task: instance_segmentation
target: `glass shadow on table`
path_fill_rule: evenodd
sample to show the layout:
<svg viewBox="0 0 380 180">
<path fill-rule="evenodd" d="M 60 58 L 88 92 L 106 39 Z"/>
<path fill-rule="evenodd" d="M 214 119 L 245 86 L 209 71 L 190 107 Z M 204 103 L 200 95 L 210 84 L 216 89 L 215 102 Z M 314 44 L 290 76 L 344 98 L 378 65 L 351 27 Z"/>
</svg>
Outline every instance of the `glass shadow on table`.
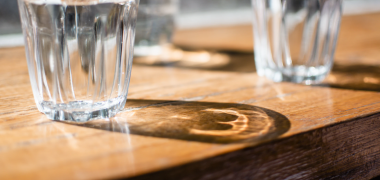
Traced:
<svg viewBox="0 0 380 180">
<path fill-rule="evenodd" d="M 240 72 L 255 72 L 255 67 L 254 56 L 252 52 L 238 52 L 228 51 L 206 50 L 205 49 L 195 50 L 188 49 L 171 46 L 166 46 L 161 54 L 162 55 L 152 56 L 135 56 L 133 63 L 137 65 L 150 66 L 171 67 L 192 69 L 213 70 L 219 71 Z"/>
<path fill-rule="evenodd" d="M 199 50 L 195 51 L 187 50 L 183 50 L 176 48 L 170 49 L 169 56 L 157 57 L 135 57 L 134 64 L 152 66 L 159 66 L 181 68 L 186 68 L 221 71 L 238 72 L 255 72 L 254 53 L 231 52 L 221 51 Z M 380 65 L 377 65 L 376 61 L 367 62 L 360 64 L 361 60 L 357 60 L 359 63 L 353 64 L 350 59 L 340 59 L 339 61 L 335 62 L 331 72 L 327 78 L 320 84 L 314 85 L 315 86 L 325 86 L 335 88 L 371 91 L 380 91 Z"/>
<path fill-rule="evenodd" d="M 380 66 L 367 64 L 351 64 L 335 63 L 333 67 L 332 71 L 323 83 L 315 86 L 325 86 L 334 88 L 347 89 L 355 90 L 374 91 L 380 91 Z"/>
<path fill-rule="evenodd" d="M 129 99 L 123 112 L 119 113 L 116 117 L 106 120 L 96 120 L 88 122 L 84 124 L 77 124 L 80 126 L 116 132 L 156 137 L 185 140 L 214 143 L 250 143 L 261 142 L 275 138 L 288 131 L 291 125 L 289 120 L 283 115 L 275 111 L 255 106 L 241 104 L 198 102 L 174 101 L 139 100 Z"/>
</svg>

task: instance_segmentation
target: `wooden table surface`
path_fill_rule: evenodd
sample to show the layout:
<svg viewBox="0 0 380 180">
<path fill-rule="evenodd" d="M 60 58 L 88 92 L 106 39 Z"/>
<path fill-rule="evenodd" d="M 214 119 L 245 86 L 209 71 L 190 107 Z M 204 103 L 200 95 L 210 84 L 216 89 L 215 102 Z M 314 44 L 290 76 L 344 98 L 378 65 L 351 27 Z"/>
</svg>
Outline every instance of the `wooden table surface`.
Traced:
<svg viewBox="0 0 380 180">
<path fill-rule="evenodd" d="M 165 63 L 138 60 L 134 64 L 127 103 L 123 112 L 108 120 L 98 120 L 83 124 L 69 124 L 49 120 L 37 110 L 32 94 L 23 47 L 0 50 L 0 179 L 109 179 L 115 178 L 150 179 L 301 179 L 368 179 L 380 175 L 380 38 L 379 25 L 380 13 L 345 17 L 342 22 L 342 29 L 333 72 L 322 85 L 309 86 L 286 83 L 275 83 L 257 76 L 254 70 L 252 53 L 229 53 L 218 51 L 180 51 L 182 60 Z M 186 31 L 181 31 L 176 34 L 175 41 L 178 45 L 189 48 L 222 49 L 249 52 L 252 47 L 250 25 L 223 28 Z M 215 31 L 228 35 L 216 40 L 214 44 L 207 43 L 207 37 L 212 39 Z M 185 39 L 194 35 L 199 38 L 199 42 Z"/>
</svg>

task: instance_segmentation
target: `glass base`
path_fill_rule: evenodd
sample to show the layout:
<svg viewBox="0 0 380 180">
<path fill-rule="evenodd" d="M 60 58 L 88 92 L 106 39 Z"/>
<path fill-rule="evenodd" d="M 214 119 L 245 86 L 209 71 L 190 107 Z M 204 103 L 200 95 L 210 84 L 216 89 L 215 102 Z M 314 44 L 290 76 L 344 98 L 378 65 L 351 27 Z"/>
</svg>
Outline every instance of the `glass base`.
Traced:
<svg viewBox="0 0 380 180">
<path fill-rule="evenodd" d="M 277 69 L 269 68 L 261 68 L 257 71 L 260 76 L 264 76 L 276 82 L 287 82 L 302 83 L 308 85 L 315 84 L 319 83 L 325 79 L 328 74 L 330 70 L 330 68 L 326 66 L 311 67 L 301 66 L 293 66 L 295 67 L 281 68 Z"/>
<path fill-rule="evenodd" d="M 75 122 L 86 122 L 90 120 L 98 119 L 103 118 L 110 118 L 116 115 L 124 106 L 126 98 L 124 97 L 117 97 L 119 98 L 114 98 L 107 101 L 98 102 L 94 103 L 90 101 L 73 101 L 66 103 L 56 104 L 50 101 L 44 101 L 41 103 L 39 108 L 42 113 L 46 114 L 47 117 L 52 120 L 68 121 Z"/>
</svg>

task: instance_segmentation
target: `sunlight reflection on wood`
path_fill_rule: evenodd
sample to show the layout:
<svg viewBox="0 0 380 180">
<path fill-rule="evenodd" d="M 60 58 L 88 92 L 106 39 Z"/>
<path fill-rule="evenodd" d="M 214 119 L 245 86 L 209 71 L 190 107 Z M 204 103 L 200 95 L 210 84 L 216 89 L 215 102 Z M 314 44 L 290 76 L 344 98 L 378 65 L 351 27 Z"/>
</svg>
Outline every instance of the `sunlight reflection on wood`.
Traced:
<svg viewBox="0 0 380 180">
<path fill-rule="evenodd" d="M 208 109 L 204 110 L 216 113 L 222 113 L 229 114 L 237 116 L 236 120 L 231 121 L 227 122 L 218 122 L 221 124 L 227 124 L 232 126 L 232 129 L 222 130 L 206 130 L 190 129 L 190 133 L 202 135 L 225 136 L 236 136 L 236 138 L 244 139 L 257 136 L 268 132 L 270 128 L 273 124 L 268 116 L 265 112 L 258 109 L 258 111 L 241 111 L 244 113 L 239 113 L 239 110 L 235 109 L 219 110 L 221 109 Z M 255 127 L 259 127 L 263 130 L 255 129 L 249 124 L 252 119 L 260 119 Z"/>
<path fill-rule="evenodd" d="M 110 121 L 100 120 L 94 121 L 80 125 L 89 127 L 111 131 L 157 137 L 206 142 L 221 143 L 247 142 L 254 143 L 278 136 L 286 132 L 290 127 L 289 120 L 284 116 L 274 111 L 259 107 L 241 104 L 221 103 L 191 102 L 176 101 L 168 102 L 164 102 L 144 100 L 130 100 L 129 103 L 136 105 L 140 103 L 141 107 L 135 107 L 128 111 L 125 111 L 116 116 L 117 123 L 114 122 L 113 117 Z M 124 131 L 124 125 L 129 126 L 129 132 Z M 147 101 L 153 104 L 146 105 Z"/>
</svg>

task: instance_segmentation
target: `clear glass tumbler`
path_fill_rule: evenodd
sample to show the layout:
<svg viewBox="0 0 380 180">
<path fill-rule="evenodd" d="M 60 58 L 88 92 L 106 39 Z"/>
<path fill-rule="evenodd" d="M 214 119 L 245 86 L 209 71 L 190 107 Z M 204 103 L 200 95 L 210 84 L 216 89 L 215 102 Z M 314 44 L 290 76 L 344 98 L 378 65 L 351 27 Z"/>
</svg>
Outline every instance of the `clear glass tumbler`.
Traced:
<svg viewBox="0 0 380 180">
<path fill-rule="evenodd" d="M 256 68 L 259 75 L 264 76 L 276 82 L 286 81 L 309 84 L 317 83 L 323 80 L 329 73 L 333 64 L 333 58 L 337 40 L 342 12 L 342 0 L 252 0 L 253 14 L 254 47 Z"/>
<path fill-rule="evenodd" d="M 133 46 L 138 4 L 138 0 L 18 0 L 23 30 L 29 74 L 35 100 L 39 111 L 45 113 L 49 119 L 82 122 L 98 118 L 108 118 L 113 116 L 124 107 L 127 98 L 133 55 Z"/>
<path fill-rule="evenodd" d="M 173 33 L 175 26 L 174 18 L 174 14 L 178 11 L 178 0 L 140 0 L 138 15 L 136 26 L 136 36 L 134 54 L 137 56 L 156 56 L 161 54 L 166 46 L 170 46 Z"/>
</svg>

